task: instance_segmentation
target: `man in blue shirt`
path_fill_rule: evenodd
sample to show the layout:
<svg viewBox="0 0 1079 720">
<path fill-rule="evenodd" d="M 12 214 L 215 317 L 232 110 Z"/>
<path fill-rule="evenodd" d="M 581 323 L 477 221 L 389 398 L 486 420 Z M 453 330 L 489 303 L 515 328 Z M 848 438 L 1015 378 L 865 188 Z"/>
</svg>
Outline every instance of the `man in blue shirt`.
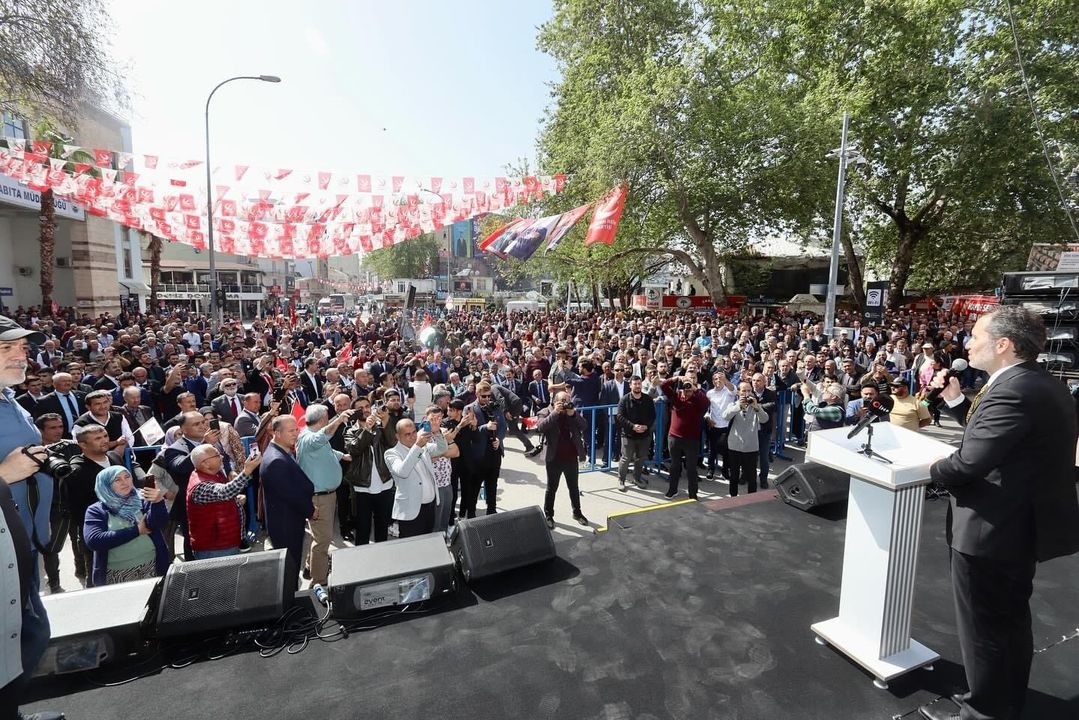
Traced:
<svg viewBox="0 0 1079 720">
<path fill-rule="evenodd" d="M 314 487 L 313 503 L 318 512 L 315 518 L 309 520 L 312 539 L 308 561 L 312 583 L 327 585 L 329 548 L 333 538 L 334 520 L 336 516 L 336 491 L 342 480 L 341 460 L 350 460 L 349 456 L 330 447 L 330 441 L 339 426 L 351 418 L 353 410 L 345 410 L 330 420 L 327 406 L 321 403 L 313 403 L 308 406 L 305 413 L 306 427 L 300 433 L 296 442 L 296 461 L 311 480 Z"/>
<path fill-rule="evenodd" d="M 860 397 L 850 402 L 847 407 L 845 421 L 847 425 L 853 425 L 858 423 L 861 419 L 869 410 L 868 406 L 878 398 L 878 391 L 875 383 L 864 383 L 860 389 Z M 873 421 L 874 423 L 878 422 L 887 421 L 889 415 L 883 414 L 876 417 Z"/>
</svg>

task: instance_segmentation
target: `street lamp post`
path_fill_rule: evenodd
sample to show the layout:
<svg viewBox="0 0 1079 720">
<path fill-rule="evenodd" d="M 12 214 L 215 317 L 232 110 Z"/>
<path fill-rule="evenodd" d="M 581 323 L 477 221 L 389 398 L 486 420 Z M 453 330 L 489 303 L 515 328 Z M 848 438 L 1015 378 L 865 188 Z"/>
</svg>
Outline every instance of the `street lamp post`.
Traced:
<svg viewBox="0 0 1079 720">
<path fill-rule="evenodd" d="M 213 88 L 206 101 L 205 110 L 205 127 L 207 198 L 207 244 L 210 279 L 210 300 L 209 309 L 211 328 L 215 330 L 220 326 L 222 309 L 221 305 L 218 301 L 218 284 L 215 265 L 215 253 L 213 219 L 213 197 L 212 174 L 210 155 L 210 132 L 209 117 L 210 103 L 217 90 L 227 83 L 237 80 L 254 80 L 275 83 L 280 83 L 280 77 L 269 75 L 258 76 L 235 76 L 221 82 Z"/>
<path fill-rule="evenodd" d="M 830 339 L 833 333 L 836 309 L 836 301 L 839 257 L 843 209 L 845 194 L 845 178 L 848 155 L 847 141 L 849 124 L 849 112 L 844 110 L 841 143 L 838 153 L 840 161 L 839 166 L 833 227 L 833 235 L 825 313 L 824 334 Z"/>
</svg>

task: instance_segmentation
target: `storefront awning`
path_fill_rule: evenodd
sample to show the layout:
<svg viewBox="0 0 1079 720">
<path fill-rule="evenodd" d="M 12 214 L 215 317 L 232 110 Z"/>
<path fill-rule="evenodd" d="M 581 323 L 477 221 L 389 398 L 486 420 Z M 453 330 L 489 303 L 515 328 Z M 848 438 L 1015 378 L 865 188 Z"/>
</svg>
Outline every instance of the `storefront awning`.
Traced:
<svg viewBox="0 0 1079 720">
<path fill-rule="evenodd" d="M 120 278 L 119 283 L 132 292 L 136 294 L 150 294 L 151 290 L 146 284 L 140 281 L 121 279 Z"/>
</svg>

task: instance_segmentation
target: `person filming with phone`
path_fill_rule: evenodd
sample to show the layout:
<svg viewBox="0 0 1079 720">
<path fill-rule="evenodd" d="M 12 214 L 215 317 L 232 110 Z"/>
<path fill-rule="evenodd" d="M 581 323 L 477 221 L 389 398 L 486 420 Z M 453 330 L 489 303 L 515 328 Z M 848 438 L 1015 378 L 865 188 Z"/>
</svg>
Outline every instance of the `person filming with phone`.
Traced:
<svg viewBox="0 0 1079 720">
<path fill-rule="evenodd" d="M 242 509 L 247 500 L 244 491 L 262 459 L 256 447 L 246 459 L 242 470 L 230 479 L 224 469 L 222 452 L 216 445 L 200 444 L 191 451 L 190 458 L 195 469 L 188 482 L 186 499 L 189 537 L 195 560 L 239 554 L 242 537 L 243 517 Z"/>
<path fill-rule="evenodd" d="M 95 492 L 99 500 L 86 510 L 83 533 L 86 545 L 93 553 L 92 584 L 97 587 L 165 575 L 169 563 L 169 557 L 162 532 L 168 521 L 164 491 L 156 488 L 136 489 L 130 473 L 124 466 L 113 466 L 99 471 L 96 480 Z"/>
<path fill-rule="evenodd" d="M 730 481 L 730 497 L 738 496 L 738 486 L 741 481 L 745 481 L 749 494 L 757 491 L 757 463 L 760 440 L 760 428 L 768 419 L 768 413 L 760 404 L 754 392 L 753 384 L 748 381 L 739 382 L 737 399 L 722 412 L 728 423 L 728 449 L 732 465 Z"/>
</svg>

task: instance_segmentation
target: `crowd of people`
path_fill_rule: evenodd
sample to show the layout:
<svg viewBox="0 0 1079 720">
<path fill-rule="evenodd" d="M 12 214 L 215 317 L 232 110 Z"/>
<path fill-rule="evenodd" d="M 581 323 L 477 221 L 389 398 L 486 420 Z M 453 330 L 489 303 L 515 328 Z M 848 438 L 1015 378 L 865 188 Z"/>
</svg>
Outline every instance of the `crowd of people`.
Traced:
<svg viewBox="0 0 1079 720">
<path fill-rule="evenodd" d="M 45 317 L 19 307 L 6 323 L 28 331 L 25 379 L 5 389 L 33 421 L 32 427 L 0 427 L 0 451 L 38 444 L 71 470 L 62 484 L 46 471 L 38 472 L 36 506 L 19 497 L 24 520 L 47 552 L 63 544 L 57 532 L 66 528 L 78 578 L 87 585 L 152 575 L 177 554 L 187 559 L 243 552 L 262 529 L 313 582 L 326 582 L 329 544 L 337 527 L 354 544 L 386 540 L 395 523 L 399 536 L 447 529 L 458 517 L 475 517 L 480 500 L 494 514 L 506 439 L 517 439 L 530 457 L 545 452 L 547 521 L 553 528 L 556 491 L 564 476 L 575 521 L 587 525 L 578 490 L 579 462 L 605 452 L 617 466 L 620 489 L 649 483 L 647 460 L 656 455 L 656 425 L 662 423 L 659 454 L 668 470 L 666 497 L 676 497 L 684 473 L 689 497 L 697 497 L 700 468 L 729 484 L 730 495 L 765 487 L 778 433 L 804 444 L 807 431 L 857 422 L 877 395 L 892 396 L 891 420 L 915 430 L 934 420 L 933 409 L 920 399 L 936 372 L 964 354 L 971 326 L 943 315 L 900 312 L 868 327 L 855 315 L 839 318 L 845 329 L 830 339 L 811 315 L 726 319 L 688 315 L 621 312 L 440 312 L 309 321 L 294 327 L 284 318 L 227 322 L 214 332 L 205 318 L 187 314 Z M 44 552 L 47 585 L 60 591 L 57 553 Z M 111 490 L 129 487 L 138 488 L 146 510 Z M 536 422 L 537 444 L 523 429 Z M 303 554 L 305 532 L 313 539 Z"/>
</svg>

